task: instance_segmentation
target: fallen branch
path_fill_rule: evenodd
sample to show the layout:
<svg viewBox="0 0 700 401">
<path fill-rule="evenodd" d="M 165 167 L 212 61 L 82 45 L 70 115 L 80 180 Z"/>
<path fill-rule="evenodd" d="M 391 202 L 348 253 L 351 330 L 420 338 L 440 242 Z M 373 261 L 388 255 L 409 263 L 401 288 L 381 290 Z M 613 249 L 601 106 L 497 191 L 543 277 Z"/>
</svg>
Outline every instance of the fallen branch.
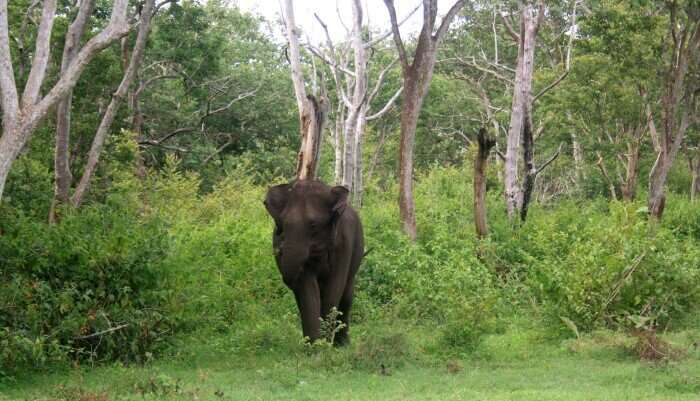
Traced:
<svg viewBox="0 0 700 401">
<path fill-rule="evenodd" d="M 74 337 L 74 340 L 84 340 L 97 337 L 117 331 L 125 328 L 129 326 L 129 324 L 121 324 L 123 325 L 116 326 L 99 332 L 93 333 L 89 335 Z"/>
</svg>

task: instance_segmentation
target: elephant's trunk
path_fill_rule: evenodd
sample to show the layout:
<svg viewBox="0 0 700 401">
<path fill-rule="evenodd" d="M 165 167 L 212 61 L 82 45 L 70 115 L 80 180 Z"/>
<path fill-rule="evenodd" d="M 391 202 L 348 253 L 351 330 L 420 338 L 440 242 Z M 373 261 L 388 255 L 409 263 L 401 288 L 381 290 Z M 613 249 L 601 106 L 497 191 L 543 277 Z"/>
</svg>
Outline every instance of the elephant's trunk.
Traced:
<svg viewBox="0 0 700 401">
<path fill-rule="evenodd" d="M 280 266 L 279 267 L 284 283 L 290 288 L 294 288 L 298 279 L 301 274 L 309 256 L 309 245 L 292 243 L 285 243 L 281 248 Z"/>
</svg>

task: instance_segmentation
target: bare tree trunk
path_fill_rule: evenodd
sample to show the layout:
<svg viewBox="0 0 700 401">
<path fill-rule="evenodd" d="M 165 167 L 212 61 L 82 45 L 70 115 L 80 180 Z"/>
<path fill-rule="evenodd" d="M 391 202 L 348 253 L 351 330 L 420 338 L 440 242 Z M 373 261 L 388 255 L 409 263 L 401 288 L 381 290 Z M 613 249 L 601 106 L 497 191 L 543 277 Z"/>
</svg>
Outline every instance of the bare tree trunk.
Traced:
<svg viewBox="0 0 700 401">
<path fill-rule="evenodd" d="M 62 204 L 68 204 L 70 196 L 70 189 L 72 182 L 72 176 L 70 168 L 70 122 L 72 99 L 72 89 L 57 105 L 54 171 L 55 182 L 54 187 L 54 195 L 49 214 L 49 223 L 57 222 L 57 205 Z M 94 9 L 95 0 L 85 0 L 80 3 L 77 16 L 70 26 L 66 35 L 61 64 L 61 74 L 65 73 L 68 67 L 72 63 L 80 49 L 80 43 Z"/>
<path fill-rule="evenodd" d="M 322 134 L 328 105 L 323 96 L 318 102 L 313 95 L 308 95 L 302 110 L 301 127 L 302 140 L 301 141 L 301 149 L 298 158 L 296 173 L 297 178 L 301 180 L 311 180 L 316 179 L 318 170 L 318 162 L 320 158 L 320 150 Z"/>
<path fill-rule="evenodd" d="M 422 100 L 419 96 L 414 94 L 416 90 L 413 83 L 404 78 L 404 82 L 405 90 L 404 101 L 402 105 L 401 122 L 401 129 L 399 155 L 399 208 L 401 220 L 403 224 L 403 231 L 413 240 L 417 238 L 417 233 L 413 192 L 413 154 L 417 124 L 421 106 Z"/>
<path fill-rule="evenodd" d="M 354 161 L 355 169 L 353 173 L 353 185 L 354 189 L 353 196 L 353 205 L 359 208 L 362 206 L 363 188 L 363 155 L 362 148 L 366 124 L 367 105 L 366 104 L 361 107 L 358 117 L 355 138 L 356 143 L 355 148 L 355 159 Z"/>
<path fill-rule="evenodd" d="M 486 128 L 480 128 L 477 139 L 478 147 L 478 151 L 475 157 L 474 172 L 474 218 L 477 237 L 482 238 L 488 236 L 488 229 L 486 209 L 486 171 L 488 164 L 488 159 L 491 149 L 496 143 L 495 138 L 488 136 Z"/>
<path fill-rule="evenodd" d="M 520 217 L 523 223 L 526 219 L 535 184 L 535 182 L 538 172 L 534 163 L 534 141 L 531 117 L 527 111 L 523 123 L 522 139 L 523 145 L 523 158 L 525 175 L 524 177 L 522 189 L 522 197 L 520 205 Z"/>
<path fill-rule="evenodd" d="M 114 0 L 112 12 L 107 27 L 89 40 L 76 55 L 73 61 L 57 82 L 42 99 L 39 95 L 44 79 L 49 56 L 51 30 L 55 16 L 56 1 L 52 0 L 45 0 L 40 25 L 38 31 L 31 71 L 20 102 L 16 85 L 9 45 L 9 32 L 7 6 L 7 0 L 0 0 L 0 91 L 2 99 L 2 108 L 3 132 L 0 141 L 0 200 L 4 191 L 5 183 L 11 167 L 19 153 L 39 124 L 52 108 L 73 89 L 86 66 L 96 54 L 127 33 L 130 29 L 127 18 L 128 0 Z"/>
<path fill-rule="evenodd" d="M 342 112 L 344 108 L 341 100 L 338 105 L 338 109 L 336 114 L 336 118 L 333 138 L 334 142 L 335 159 L 334 172 L 335 184 L 339 186 L 342 182 L 343 174 L 342 168 L 343 169 L 343 117 L 344 113 Z"/>
<path fill-rule="evenodd" d="M 300 121 L 301 147 L 298 156 L 296 172 L 296 177 L 301 180 L 307 179 L 311 180 L 316 178 L 320 153 L 320 144 L 328 105 L 326 100 L 323 96 L 318 101 L 314 96 L 306 94 L 303 73 L 300 60 L 300 50 L 292 0 L 284 0 L 285 24 L 290 53 L 291 75 L 295 91 Z"/>
<path fill-rule="evenodd" d="M 520 34 L 512 33 L 519 45 L 511 112 L 504 166 L 505 170 L 505 187 L 506 207 L 509 218 L 513 220 L 523 206 L 524 194 L 518 175 L 518 162 L 521 143 L 531 142 L 532 131 L 531 122 L 532 96 L 532 85 L 534 69 L 534 59 L 537 34 L 541 20 L 544 14 L 543 4 L 540 3 L 539 15 L 535 17 L 533 4 L 528 3 L 521 5 L 520 18 Z M 532 160 L 525 160 L 527 186 L 534 186 L 534 177 L 527 178 L 531 172 L 530 167 Z M 527 129 L 530 139 L 522 138 Z"/>
<path fill-rule="evenodd" d="M 131 57 L 121 82 L 117 90 L 113 95 L 98 128 L 92 143 L 82 177 L 81 178 L 71 199 L 71 202 L 74 207 L 79 207 L 82 203 L 87 192 L 93 175 L 98 163 L 105 140 L 110 130 L 119 108 L 122 101 L 126 96 L 130 86 L 143 59 L 150 29 L 151 21 L 153 15 L 155 0 L 146 0 L 141 12 L 141 16 L 139 20 L 139 27 L 135 44 Z"/>
<path fill-rule="evenodd" d="M 386 6 L 389 13 L 395 45 L 398 51 L 403 73 L 403 99 L 401 115 L 401 131 L 399 165 L 399 208 L 403 229 L 410 239 L 415 240 L 417 236 L 417 232 L 412 184 L 413 178 L 413 153 L 418 119 L 424 98 L 429 88 L 434 68 L 438 46 L 453 19 L 466 3 L 466 0 L 459 0 L 454 3 L 434 33 L 437 16 L 437 0 L 423 0 L 423 25 L 417 42 L 413 58 L 410 62 L 401 37 L 393 0 L 384 0 Z"/>
</svg>

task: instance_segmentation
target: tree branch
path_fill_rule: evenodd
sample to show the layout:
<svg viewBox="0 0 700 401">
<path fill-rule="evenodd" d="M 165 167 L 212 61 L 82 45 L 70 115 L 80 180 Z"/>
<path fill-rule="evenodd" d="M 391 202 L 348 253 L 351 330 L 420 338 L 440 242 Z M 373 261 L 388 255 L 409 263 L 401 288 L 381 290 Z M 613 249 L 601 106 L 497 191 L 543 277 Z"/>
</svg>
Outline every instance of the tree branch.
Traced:
<svg viewBox="0 0 700 401">
<path fill-rule="evenodd" d="M 107 334 L 123 329 L 129 327 L 129 324 L 121 324 L 121 325 L 113 327 L 110 328 L 99 332 L 93 333 L 89 335 L 75 337 L 72 339 L 77 340 L 85 340 L 101 336 L 105 334 Z"/>
<path fill-rule="evenodd" d="M 21 106 L 23 110 L 27 110 L 37 102 L 42 84 L 44 80 L 48 63 L 50 51 L 51 33 L 55 17 L 56 7 L 56 0 L 44 0 L 41 20 L 36 37 L 35 52 L 33 56 L 32 65 L 22 97 Z"/>
<path fill-rule="evenodd" d="M 452 6 L 448 12 L 443 18 L 439 27 L 433 38 L 434 41 L 439 42 L 442 38 L 448 29 L 452 21 L 459 12 L 466 4 L 466 0 L 457 0 Z"/>
<path fill-rule="evenodd" d="M 0 0 L 0 91 L 2 95 L 2 113 L 3 125 L 6 127 L 13 126 L 16 120 L 19 108 L 17 88 L 15 81 L 10 48 L 7 4 L 7 0 Z"/>
<path fill-rule="evenodd" d="M 533 99 L 533 103 L 535 102 L 550 90 L 557 86 L 562 81 L 568 76 L 569 72 L 569 70 L 567 70 L 554 81 L 541 90 Z"/>
<path fill-rule="evenodd" d="M 399 97 L 403 90 L 403 86 L 402 85 L 395 93 L 381 110 L 374 114 L 366 117 L 366 120 L 369 121 L 379 118 L 385 114 L 388 110 L 390 110 L 393 105 L 398 97 Z"/>
<path fill-rule="evenodd" d="M 520 34 L 516 33 L 511 24 L 508 20 L 504 14 L 499 13 L 508 33 L 515 42 L 518 43 L 520 42 Z"/>
<path fill-rule="evenodd" d="M 364 48 L 370 48 L 392 35 L 392 30 L 385 31 L 386 32 L 364 44 Z M 400 21 L 398 22 L 398 26 L 400 26 L 408 20 L 421 6 L 420 2 L 413 10 Z"/>
<path fill-rule="evenodd" d="M 557 159 L 561 152 L 562 146 L 563 148 L 563 143 L 561 143 L 557 151 L 544 163 L 538 168 L 537 169 L 535 174 L 537 175 L 540 173 L 555 160 Z"/>
<path fill-rule="evenodd" d="M 393 59 L 380 73 L 373 89 L 369 94 L 367 100 L 368 103 L 374 99 L 378 92 L 385 78 L 386 73 L 393 67 L 398 60 L 398 58 Z"/>
<path fill-rule="evenodd" d="M 74 61 L 49 92 L 29 113 L 26 117 L 23 131 L 27 133 L 31 133 L 54 105 L 74 87 L 84 69 L 96 54 L 129 32 L 131 28 L 128 23 L 127 18 L 128 0 L 114 0 L 114 4 L 109 22 L 106 28 L 88 41 L 76 56 Z"/>
<path fill-rule="evenodd" d="M 410 66 L 407 56 L 406 50 L 400 34 L 399 27 L 397 20 L 396 11 L 394 5 L 393 0 L 383 0 L 386 6 L 390 16 L 391 25 L 394 39 L 402 66 L 404 71 L 408 70 Z"/>
<path fill-rule="evenodd" d="M 302 118 L 302 113 L 307 96 L 305 92 L 303 74 L 300 59 L 300 52 L 292 0 L 284 0 L 284 9 L 285 23 L 289 45 L 290 55 L 290 61 L 292 76 L 300 119 Z"/>
<path fill-rule="evenodd" d="M 325 63 L 331 67 L 336 68 L 340 71 L 352 77 L 355 77 L 355 73 L 352 71 L 334 61 L 329 59 L 321 53 L 319 49 L 317 49 L 312 45 L 309 42 L 306 47 L 315 55 Z"/>
</svg>

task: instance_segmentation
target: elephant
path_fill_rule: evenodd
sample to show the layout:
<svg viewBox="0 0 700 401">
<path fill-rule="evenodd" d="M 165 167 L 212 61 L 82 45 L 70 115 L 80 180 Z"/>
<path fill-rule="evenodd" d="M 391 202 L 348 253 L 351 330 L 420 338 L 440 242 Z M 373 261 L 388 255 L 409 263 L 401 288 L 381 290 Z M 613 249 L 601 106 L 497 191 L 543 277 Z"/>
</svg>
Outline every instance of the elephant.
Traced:
<svg viewBox="0 0 700 401">
<path fill-rule="evenodd" d="M 269 187 L 264 204 L 275 224 L 272 241 L 275 259 L 284 283 L 294 293 L 301 320 L 303 335 L 312 342 L 320 338 L 320 318 L 326 318 L 334 307 L 341 313 L 339 319 L 344 326 L 334 337 L 334 345 L 343 345 L 349 342 L 348 332 L 355 277 L 364 255 L 364 241 L 362 225 L 358 214 L 348 203 L 349 190 L 342 186 L 330 187 L 318 180 L 295 180 L 289 183 Z"/>
</svg>

